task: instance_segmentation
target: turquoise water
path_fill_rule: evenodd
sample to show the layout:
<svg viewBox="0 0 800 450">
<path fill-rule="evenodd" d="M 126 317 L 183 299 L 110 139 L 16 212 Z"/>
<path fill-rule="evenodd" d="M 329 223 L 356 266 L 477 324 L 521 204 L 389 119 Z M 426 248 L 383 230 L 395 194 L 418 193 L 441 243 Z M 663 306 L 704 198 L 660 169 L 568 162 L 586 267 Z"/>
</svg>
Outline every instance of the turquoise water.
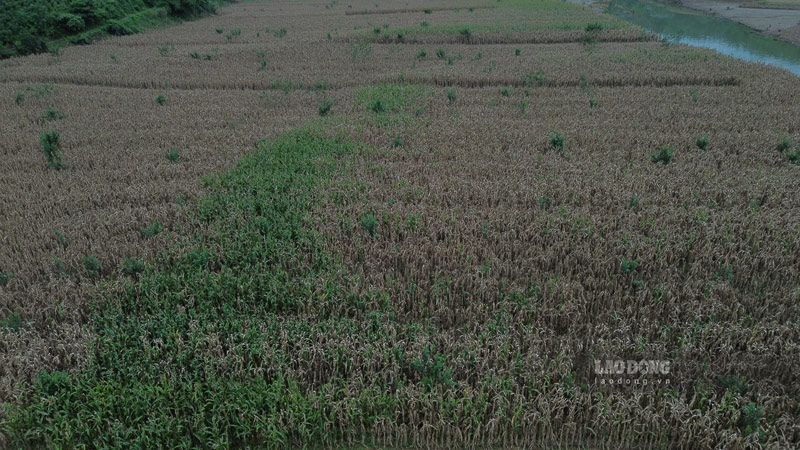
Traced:
<svg viewBox="0 0 800 450">
<path fill-rule="evenodd" d="M 705 15 L 681 11 L 659 4 L 637 0 L 612 0 L 606 12 L 640 26 L 669 40 L 695 46 L 713 49 L 723 54 L 749 61 L 753 61 L 777 66 L 788 70 L 800 77 L 800 47 L 764 36 L 749 28 L 733 21 Z"/>
</svg>

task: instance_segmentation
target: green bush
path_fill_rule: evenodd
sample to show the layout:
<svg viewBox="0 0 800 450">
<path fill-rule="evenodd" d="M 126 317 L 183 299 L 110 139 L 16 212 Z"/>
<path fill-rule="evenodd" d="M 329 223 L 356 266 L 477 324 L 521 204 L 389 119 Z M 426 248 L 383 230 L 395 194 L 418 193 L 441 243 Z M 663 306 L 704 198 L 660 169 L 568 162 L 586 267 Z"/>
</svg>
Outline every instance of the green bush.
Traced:
<svg viewBox="0 0 800 450">
<path fill-rule="evenodd" d="M 333 102 L 332 100 L 326 99 L 328 100 L 323 100 L 318 106 L 318 112 L 320 116 L 324 116 L 328 114 L 332 108 Z"/>
<path fill-rule="evenodd" d="M 394 138 L 392 143 L 393 147 L 401 147 L 403 144 L 403 138 L 402 134 L 396 134 Z"/>
<path fill-rule="evenodd" d="M 658 151 L 651 154 L 651 158 L 652 162 L 659 164 L 664 164 L 664 165 L 668 164 L 671 160 L 674 154 L 673 149 L 667 146 L 662 146 Z"/>
<path fill-rule="evenodd" d="M 363 228 L 374 238 L 377 234 L 377 228 L 378 222 L 375 216 L 371 214 L 362 217 L 360 221 Z"/>
<path fill-rule="evenodd" d="M 546 83 L 546 79 L 544 73 L 545 72 L 541 69 L 534 73 L 529 73 L 524 76 L 522 80 L 524 86 L 537 87 L 542 86 Z"/>
<path fill-rule="evenodd" d="M 0 329 L 7 329 L 11 331 L 17 331 L 25 328 L 26 324 L 19 313 L 16 312 L 12 313 L 4 319 L 0 321 Z"/>
<path fill-rule="evenodd" d="M 160 223 L 154 220 L 149 226 L 141 228 L 140 232 L 143 237 L 150 238 L 158 234 L 162 231 L 162 227 Z"/>
<path fill-rule="evenodd" d="M 503 97 L 508 97 L 510 96 L 510 92 L 508 88 L 501 88 L 500 93 Z"/>
<path fill-rule="evenodd" d="M 62 161 L 62 156 L 60 150 L 60 133 L 56 130 L 51 130 L 40 134 L 40 141 L 42 150 L 46 157 L 49 167 L 56 170 L 62 170 L 65 166 Z"/>
<path fill-rule="evenodd" d="M 122 265 L 121 270 L 124 275 L 134 276 L 144 271 L 144 264 L 141 259 L 131 258 L 125 258 Z"/>
<path fill-rule="evenodd" d="M 436 55 L 438 59 L 445 59 L 446 57 L 446 51 L 442 48 L 441 47 L 436 49 Z"/>
<path fill-rule="evenodd" d="M 84 267 L 89 275 L 92 277 L 98 276 L 100 269 L 100 265 L 98 259 L 93 255 L 85 255 L 82 260 Z"/>
<path fill-rule="evenodd" d="M 48 108 L 45 113 L 41 116 L 43 118 L 41 119 L 52 120 L 59 120 L 65 118 L 66 116 L 62 113 L 56 109 Z"/>
<path fill-rule="evenodd" d="M 155 99 L 155 101 L 160 105 L 164 106 L 167 102 L 166 96 L 162 93 L 158 93 Z"/>
<path fill-rule="evenodd" d="M 416 57 L 418 58 L 416 59 L 422 59 L 426 57 L 427 55 L 427 51 L 424 49 L 420 49 L 417 53 Z"/>
<path fill-rule="evenodd" d="M 622 272 L 629 275 L 636 271 L 640 263 L 636 260 L 623 260 L 621 263 Z"/>
<path fill-rule="evenodd" d="M 177 148 L 173 147 L 168 150 L 168 151 L 165 156 L 169 161 L 174 162 L 178 162 L 180 158 L 179 152 L 178 152 Z"/>
<path fill-rule="evenodd" d="M 549 140 L 550 146 L 560 152 L 564 151 L 565 143 L 565 139 L 564 135 L 559 132 L 554 132 L 556 133 L 551 134 Z"/>
<path fill-rule="evenodd" d="M 521 54 L 521 49 L 519 48 L 515 48 L 515 56 L 520 56 Z"/>
<path fill-rule="evenodd" d="M 708 139 L 707 135 L 703 135 L 705 136 L 698 137 L 696 140 L 696 145 L 699 149 L 703 150 L 707 150 L 708 144 Z"/>
<path fill-rule="evenodd" d="M 13 276 L 13 274 L 9 273 L 4 273 L 0 272 L 0 287 L 5 287 Z"/>
<path fill-rule="evenodd" d="M 451 88 L 447 90 L 447 97 L 449 102 L 451 103 L 455 101 L 456 99 L 457 98 L 455 89 Z"/>
<path fill-rule="evenodd" d="M 591 22 L 593 23 L 588 23 L 585 28 L 586 33 L 587 32 L 595 32 L 603 30 L 604 28 L 603 24 L 599 22 Z"/>
</svg>

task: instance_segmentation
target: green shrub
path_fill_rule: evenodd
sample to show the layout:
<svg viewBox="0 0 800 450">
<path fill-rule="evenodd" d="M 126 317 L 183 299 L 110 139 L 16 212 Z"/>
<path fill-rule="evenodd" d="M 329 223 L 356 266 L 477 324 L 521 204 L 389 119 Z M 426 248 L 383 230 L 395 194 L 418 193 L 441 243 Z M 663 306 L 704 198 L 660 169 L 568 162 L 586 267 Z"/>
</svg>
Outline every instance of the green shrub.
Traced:
<svg viewBox="0 0 800 450">
<path fill-rule="evenodd" d="M 146 238 L 150 238 L 158 234 L 162 231 L 162 227 L 160 223 L 154 220 L 149 226 L 141 228 L 140 231 L 141 235 Z"/>
<path fill-rule="evenodd" d="M 180 158 L 179 152 L 178 152 L 177 148 L 173 147 L 168 150 L 168 151 L 165 156 L 169 161 L 174 162 L 178 162 Z"/>
<path fill-rule="evenodd" d="M 595 32 L 603 30 L 604 28 L 603 24 L 599 22 L 591 22 L 593 23 L 588 23 L 585 28 L 586 33 L 587 32 Z"/>
<path fill-rule="evenodd" d="M 125 258 L 122 265 L 121 270 L 124 275 L 134 276 L 144 271 L 144 264 L 141 259 L 131 258 Z"/>
<path fill-rule="evenodd" d="M 510 92 L 508 88 L 501 88 L 500 93 L 503 97 L 508 97 L 510 96 Z"/>
<path fill-rule="evenodd" d="M 381 33 L 382 32 L 382 28 L 378 26 L 375 26 L 373 29 L 373 33 L 377 35 Z"/>
<path fill-rule="evenodd" d="M 565 139 L 564 135 L 559 132 L 554 132 L 556 133 L 551 134 L 549 140 L 550 146 L 560 152 L 564 151 L 565 143 Z"/>
<path fill-rule="evenodd" d="M 240 36 L 242 32 L 241 33 L 241 29 L 235 29 L 226 35 L 225 36 L 228 41 L 229 41 Z"/>
<path fill-rule="evenodd" d="M 464 27 L 464 28 L 459 29 L 459 33 L 463 38 L 468 39 L 471 37 L 471 30 L 468 28 Z"/>
<path fill-rule="evenodd" d="M 651 158 L 652 162 L 659 164 L 664 164 L 664 165 L 668 164 L 671 160 L 674 154 L 673 149 L 667 146 L 662 146 L 658 151 L 651 154 Z"/>
<path fill-rule="evenodd" d="M 521 54 L 521 49 L 519 48 L 515 48 L 515 56 L 520 56 Z"/>
<path fill-rule="evenodd" d="M 436 51 L 436 55 L 438 59 L 445 59 L 446 57 L 446 52 L 443 48 L 439 47 Z"/>
<path fill-rule="evenodd" d="M 194 59 L 201 59 L 201 55 L 196 51 L 191 51 L 189 54 L 190 57 Z"/>
<path fill-rule="evenodd" d="M 621 263 L 622 272 L 629 275 L 636 271 L 640 263 L 636 260 L 623 260 Z"/>
<path fill-rule="evenodd" d="M 456 385 L 452 378 L 452 369 L 445 369 L 444 364 L 445 360 L 443 356 L 439 354 L 432 355 L 431 346 L 428 345 L 423 348 L 421 357 L 411 361 L 411 366 L 419 375 L 424 388 L 428 391 L 432 390 L 435 384 L 442 384 L 448 387 Z"/>
<path fill-rule="evenodd" d="M 98 276 L 100 269 L 100 265 L 98 259 L 93 255 L 84 255 L 82 260 L 84 267 L 89 275 L 92 277 Z"/>
<path fill-rule="evenodd" d="M 525 86 L 537 87 L 545 85 L 546 79 L 544 73 L 545 72 L 541 69 L 534 73 L 529 73 L 524 76 L 522 81 Z"/>
<path fill-rule="evenodd" d="M 5 287 L 13 276 L 13 274 L 9 273 L 4 273 L 0 272 L 0 287 Z"/>
<path fill-rule="evenodd" d="M 403 138 L 402 134 L 396 134 L 394 138 L 392 143 L 393 147 L 401 147 L 403 144 Z"/>
<path fill-rule="evenodd" d="M 545 196 L 541 196 L 538 200 L 538 204 L 540 209 L 544 210 L 548 210 L 552 207 L 554 203 L 554 199 L 550 197 Z"/>
<path fill-rule="evenodd" d="M 639 199 L 637 195 L 632 195 L 629 201 L 629 208 L 634 209 L 638 209 L 639 207 Z"/>
<path fill-rule="evenodd" d="M 40 141 L 43 153 L 46 157 L 49 167 L 56 170 L 62 170 L 65 166 L 62 161 L 62 156 L 60 150 L 60 133 L 56 130 L 51 130 L 40 134 Z"/>
<path fill-rule="evenodd" d="M 449 102 L 451 103 L 455 101 L 457 96 L 456 97 L 456 93 L 455 89 L 451 88 L 447 90 L 447 97 Z"/>
<path fill-rule="evenodd" d="M 375 216 L 371 214 L 362 217 L 360 221 L 363 228 L 374 238 L 377 234 L 377 228 L 378 222 Z"/>
<path fill-rule="evenodd" d="M 12 313 L 4 319 L 0 321 L 0 328 L 5 329 L 12 331 L 17 331 L 26 328 L 26 324 L 19 313 L 16 312 Z"/>
<path fill-rule="evenodd" d="M 598 104 L 597 100 L 593 98 L 589 98 L 589 104 L 590 108 L 594 108 L 598 106 Z"/>
<path fill-rule="evenodd" d="M 777 145 L 777 150 L 782 153 L 787 151 L 790 150 L 795 147 L 795 143 L 792 139 L 787 136 Z"/>
<path fill-rule="evenodd" d="M 59 120 L 65 118 L 66 116 L 62 113 L 56 109 L 48 108 L 44 114 L 41 117 L 46 120 Z"/>
<path fill-rule="evenodd" d="M 163 93 L 159 93 L 155 98 L 156 103 L 163 106 L 164 105 L 168 102 L 167 101 L 166 97 Z"/>
<path fill-rule="evenodd" d="M 717 380 L 720 387 L 731 392 L 743 395 L 746 391 L 748 387 L 748 384 L 745 378 L 743 377 L 732 375 L 727 375 L 723 377 L 721 375 Z"/>
<path fill-rule="evenodd" d="M 57 241 L 62 247 L 62 248 L 66 248 L 68 244 L 68 240 L 66 236 L 63 232 L 57 230 L 55 233 Z"/>
<path fill-rule="evenodd" d="M 318 106 L 318 112 L 320 116 L 324 116 L 328 114 L 330 111 L 332 107 L 333 103 L 333 101 L 328 99 L 329 100 L 323 100 Z"/>
<path fill-rule="evenodd" d="M 745 436 L 759 431 L 759 427 L 758 425 L 762 418 L 764 413 L 762 408 L 756 405 L 752 401 L 742 407 L 742 413 L 740 417 L 740 426 L 744 428 Z"/>
<path fill-rule="evenodd" d="M 431 14 L 432 12 L 432 10 L 430 9 L 424 9 L 424 13 L 427 14 Z"/>
<path fill-rule="evenodd" d="M 703 150 L 707 150 L 708 144 L 708 139 L 707 135 L 703 135 L 705 136 L 698 137 L 696 140 L 696 145 L 699 149 Z"/>
<path fill-rule="evenodd" d="M 21 91 L 16 91 L 15 94 L 14 100 L 16 105 L 21 105 L 24 100 L 25 96 L 25 94 Z"/>
<path fill-rule="evenodd" d="M 424 49 L 420 49 L 417 53 L 416 57 L 418 58 L 416 59 L 422 59 L 426 57 L 427 55 L 427 51 Z"/>
<path fill-rule="evenodd" d="M 800 164 L 800 147 L 799 147 L 795 149 L 796 150 L 786 152 L 786 155 L 790 162 L 794 164 Z"/>
<path fill-rule="evenodd" d="M 159 55 L 163 57 L 167 57 L 170 53 L 174 48 L 174 47 L 166 45 L 162 45 L 164 46 L 159 46 L 157 47 Z"/>
<path fill-rule="evenodd" d="M 224 28 L 218 27 L 216 28 L 215 29 L 216 33 L 219 34 L 223 34 L 224 32 Z"/>
<path fill-rule="evenodd" d="M 385 111 L 386 109 L 385 105 L 382 99 L 381 98 L 377 98 L 370 104 L 369 109 L 376 113 L 381 113 Z"/>
</svg>

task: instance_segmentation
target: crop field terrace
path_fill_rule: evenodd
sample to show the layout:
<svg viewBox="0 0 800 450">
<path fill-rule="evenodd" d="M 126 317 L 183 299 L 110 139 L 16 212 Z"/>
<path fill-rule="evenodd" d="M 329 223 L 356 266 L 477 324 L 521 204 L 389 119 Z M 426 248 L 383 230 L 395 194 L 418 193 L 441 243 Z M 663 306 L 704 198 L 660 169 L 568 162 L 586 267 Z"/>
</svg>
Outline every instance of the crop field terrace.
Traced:
<svg viewBox="0 0 800 450">
<path fill-rule="evenodd" d="M 0 63 L 0 448 L 228 448 L 797 448 L 800 437 L 800 79 L 785 71 L 663 41 L 609 15 L 561 1 L 247 1 L 223 7 L 213 17 Z M 596 360 L 669 361 L 669 373 L 598 376 Z M 648 380 L 647 384 L 604 384 L 602 378 Z"/>
</svg>

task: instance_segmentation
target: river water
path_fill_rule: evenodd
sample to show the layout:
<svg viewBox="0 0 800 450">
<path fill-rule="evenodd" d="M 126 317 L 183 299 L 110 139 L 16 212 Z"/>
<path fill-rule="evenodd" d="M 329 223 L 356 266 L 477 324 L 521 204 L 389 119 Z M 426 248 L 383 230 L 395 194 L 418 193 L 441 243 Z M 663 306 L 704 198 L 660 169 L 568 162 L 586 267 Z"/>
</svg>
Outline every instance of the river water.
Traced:
<svg viewBox="0 0 800 450">
<path fill-rule="evenodd" d="M 686 12 L 660 4 L 637 0 L 612 0 L 606 12 L 659 35 L 668 40 L 698 47 L 710 48 L 720 53 L 745 60 L 778 66 L 800 76 L 800 47 L 765 36 L 743 25 L 729 20 L 687 11 Z"/>
</svg>

